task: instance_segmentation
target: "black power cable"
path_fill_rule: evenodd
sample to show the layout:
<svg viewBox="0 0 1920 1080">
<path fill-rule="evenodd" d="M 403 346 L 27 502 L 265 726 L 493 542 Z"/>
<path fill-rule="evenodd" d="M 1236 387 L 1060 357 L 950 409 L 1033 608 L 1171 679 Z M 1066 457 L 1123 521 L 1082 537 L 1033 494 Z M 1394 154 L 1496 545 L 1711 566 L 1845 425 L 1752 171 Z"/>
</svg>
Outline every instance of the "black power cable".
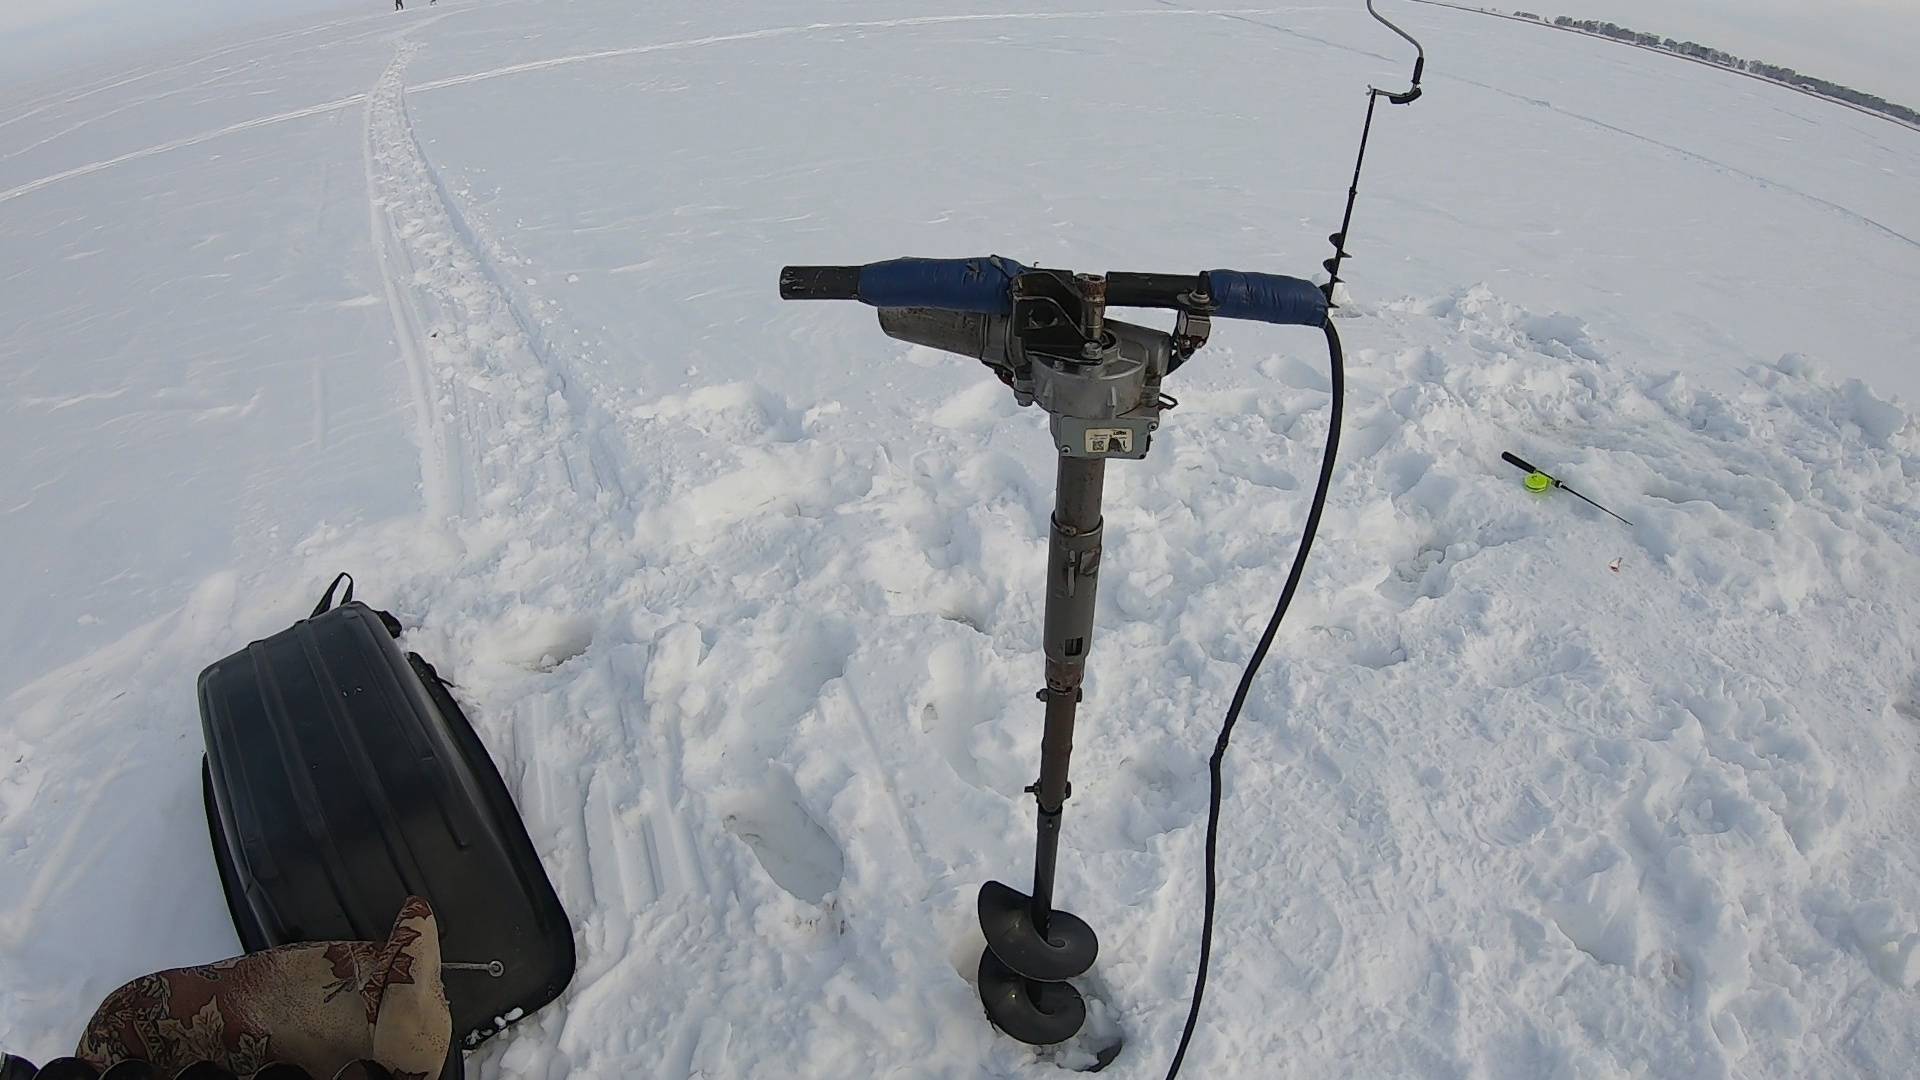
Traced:
<svg viewBox="0 0 1920 1080">
<path fill-rule="evenodd" d="M 1292 567 L 1271 619 L 1247 664 L 1228 710 L 1209 763 L 1210 791 L 1205 853 L 1205 891 L 1201 947 L 1193 995 L 1183 1032 L 1165 1080 L 1176 1079 L 1195 1031 L 1203 999 L 1211 953 L 1216 901 L 1216 858 L 1225 755 L 1246 698 L 1298 588 L 1323 513 L 1336 460 L 1344 400 L 1344 355 L 1331 315 L 1324 326 L 1330 354 L 1332 413 L 1319 479 Z M 1349 234 L 1377 100 L 1385 97 L 1392 105 L 1407 105 L 1421 98 L 1425 56 L 1420 42 L 1384 16 L 1367 0 L 1369 14 L 1417 49 L 1409 90 L 1397 93 L 1369 87 L 1368 109 L 1341 228 L 1329 237 L 1336 251 L 1323 264 L 1330 278 L 1323 287 L 1330 308 L 1334 303 Z"/>
<path fill-rule="evenodd" d="M 1205 852 L 1205 888 L 1202 936 L 1198 968 L 1190 1009 L 1179 1044 L 1165 1080 L 1175 1080 L 1195 1030 L 1202 1003 L 1210 958 L 1216 901 L 1216 850 L 1222 798 L 1224 758 L 1247 696 L 1297 590 L 1322 517 L 1336 461 L 1342 419 L 1344 392 L 1344 357 L 1339 337 L 1330 316 L 1324 327 L 1330 354 L 1331 417 L 1318 481 L 1293 564 L 1276 607 L 1240 679 L 1210 759 L 1210 791 Z"/>
</svg>

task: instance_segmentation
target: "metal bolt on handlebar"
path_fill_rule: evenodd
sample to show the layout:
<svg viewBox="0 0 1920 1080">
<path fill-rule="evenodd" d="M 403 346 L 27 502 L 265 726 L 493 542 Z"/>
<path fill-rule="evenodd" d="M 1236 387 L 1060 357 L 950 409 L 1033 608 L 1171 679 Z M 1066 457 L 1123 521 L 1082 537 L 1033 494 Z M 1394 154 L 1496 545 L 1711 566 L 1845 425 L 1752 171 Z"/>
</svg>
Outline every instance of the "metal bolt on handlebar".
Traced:
<svg viewBox="0 0 1920 1080">
<path fill-rule="evenodd" d="M 1081 350 L 1081 358 L 1090 362 L 1096 362 L 1100 360 L 1104 347 L 1104 317 L 1107 298 L 1107 281 L 1104 275 L 1084 273 L 1074 275 L 1074 283 L 1083 301 L 1082 333 L 1085 340 Z"/>
</svg>

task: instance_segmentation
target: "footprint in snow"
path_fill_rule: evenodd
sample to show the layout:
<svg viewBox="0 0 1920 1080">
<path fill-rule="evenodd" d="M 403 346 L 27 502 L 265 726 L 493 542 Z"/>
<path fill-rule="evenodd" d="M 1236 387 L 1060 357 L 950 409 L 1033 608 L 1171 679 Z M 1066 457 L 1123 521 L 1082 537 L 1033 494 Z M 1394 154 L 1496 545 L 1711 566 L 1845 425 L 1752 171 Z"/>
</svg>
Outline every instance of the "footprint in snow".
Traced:
<svg viewBox="0 0 1920 1080">
<path fill-rule="evenodd" d="M 784 770 L 772 769 L 761 788 L 721 802 L 726 829 L 749 846 L 763 870 L 780 887 L 804 903 L 819 904 L 840 885 L 845 870 L 843 850 L 804 808 L 798 787 Z"/>
</svg>

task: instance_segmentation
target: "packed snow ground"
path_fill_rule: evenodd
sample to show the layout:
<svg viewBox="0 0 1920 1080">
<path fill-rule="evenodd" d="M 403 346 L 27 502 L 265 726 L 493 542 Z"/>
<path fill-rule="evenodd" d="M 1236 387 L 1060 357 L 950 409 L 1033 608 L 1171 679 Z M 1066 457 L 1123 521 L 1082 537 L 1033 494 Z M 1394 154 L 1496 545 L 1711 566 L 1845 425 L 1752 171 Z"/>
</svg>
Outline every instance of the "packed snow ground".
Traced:
<svg viewBox="0 0 1920 1080">
<path fill-rule="evenodd" d="M 1161 4 L 745 3 L 720 7 L 451 0 L 428 9 L 310 21 L 158 55 L 136 68 L 7 87 L 0 111 L 0 449 L 0 695 L 0 1046 L 44 1058 L 67 1050 L 96 999 L 132 974 L 234 951 L 199 816 L 193 679 L 202 665 L 300 616 L 331 572 L 346 567 L 453 679 L 510 783 L 577 927 L 581 967 L 569 994 L 469 1059 L 477 1076 L 1040 1077 L 1087 1060 L 1080 1044 L 1041 1059 L 987 1027 L 969 982 L 980 943 L 971 908 L 981 880 L 1023 880 L 1030 855 L 1040 570 L 1053 470 L 1042 422 L 972 364 L 888 341 L 856 305 L 781 305 L 778 265 L 988 252 L 1088 269 L 1313 268 L 1339 213 L 1366 83 L 1404 79 L 1399 44 L 1350 4 L 1203 12 Z M 1433 56 L 1426 101 L 1381 116 L 1353 244 L 1348 433 L 1321 541 L 1231 758 L 1215 974 L 1188 1076 L 1904 1076 L 1920 1055 L 1920 820 L 1912 778 L 1920 742 L 1920 437 L 1901 398 L 1920 393 L 1920 138 L 1873 118 L 1636 50 L 1427 8 L 1405 14 Z M 1230 324 L 1177 378 L 1180 401 L 1149 460 L 1109 467 L 1106 573 L 1058 895 L 1102 934 L 1090 1038 L 1126 1037 L 1112 1076 L 1160 1076 L 1178 1033 L 1193 972 L 1206 755 L 1233 684 L 1286 572 L 1329 419 L 1318 334 Z M 1564 496 L 1526 496 L 1502 449 L 1533 459 L 1638 523 L 1628 529 Z"/>
</svg>

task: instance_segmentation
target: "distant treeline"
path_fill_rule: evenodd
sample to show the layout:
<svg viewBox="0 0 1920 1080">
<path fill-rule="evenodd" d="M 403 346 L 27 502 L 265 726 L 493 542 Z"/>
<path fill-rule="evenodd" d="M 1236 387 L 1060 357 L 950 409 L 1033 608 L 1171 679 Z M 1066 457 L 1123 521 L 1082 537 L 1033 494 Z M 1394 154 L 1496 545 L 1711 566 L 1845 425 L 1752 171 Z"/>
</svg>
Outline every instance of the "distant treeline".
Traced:
<svg viewBox="0 0 1920 1080">
<path fill-rule="evenodd" d="M 1749 73 L 1872 110 L 1920 126 L 1920 111 L 1887 101 L 1881 97 L 1801 73 L 1789 68 L 1746 59 L 1691 41 L 1678 41 L 1632 30 L 1610 22 L 1578 19 L 1562 16 L 1551 19 L 1551 25 L 1601 35 L 1647 47 L 1660 49 L 1732 69 Z M 1516 17 L 1547 22 L 1541 15 L 1517 10 Z"/>
</svg>

